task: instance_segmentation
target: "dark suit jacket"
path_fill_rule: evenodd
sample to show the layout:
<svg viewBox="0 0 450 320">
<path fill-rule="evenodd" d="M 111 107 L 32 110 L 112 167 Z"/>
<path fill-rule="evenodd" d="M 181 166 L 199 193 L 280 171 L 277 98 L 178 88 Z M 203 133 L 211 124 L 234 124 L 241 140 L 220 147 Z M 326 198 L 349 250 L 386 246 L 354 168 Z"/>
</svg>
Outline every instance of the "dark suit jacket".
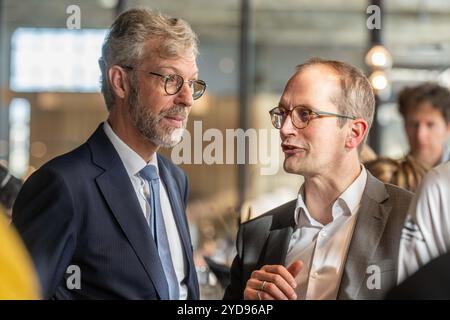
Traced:
<svg viewBox="0 0 450 320">
<path fill-rule="evenodd" d="M 338 299 L 382 299 L 388 290 L 396 284 L 398 251 L 401 232 L 411 198 L 411 193 L 392 185 L 382 183 L 367 172 L 368 176 L 366 186 L 363 194 L 355 228 L 349 248 L 338 293 Z M 263 266 L 269 264 L 284 265 L 290 240 L 295 227 L 294 213 L 297 200 L 293 200 L 260 216 L 241 225 L 238 233 L 237 244 L 237 255 L 233 262 L 231 269 L 231 283 L 226 290 L 224 299 L 242 299 L 244 290 L 252 271 L 259 269 Z M 379 266 L 381 284 L 380 289 L 369 289 L 366 283 L 369 276 L 373 274 L 372 269 L 366 269 L 372 265 Z"/>
<path fill-rule="evenodd" d="M 156 247 L 131 182 L 121 159 L 105 133 L 102 123 L 89 140 L 78 148 L 45 164 L 28 179 L 19 194 L 13 209 L 13 222 L 23 239 L 32 257 L 40 279 L 44 298 L 69 299 L 168 299 L 168 287 Z M 187 177 L 181 170 L 168 160 L 158 154 L 158 161 L 160 176 L 167 190 L 184 250 L 184 257 L 187 265 L 186 278 L 189 299 L 199 299 L 199 291 L 185 210 L 188 193 Z M 73 284 L 75 272 L 71 269 L 67 270 L 70 265 L 79 266 L 81 273 L 81 289 L 70 289 L 66 284 L 67 280 Z"/>
<path fill-rule="evenodd" d="M 386 299 L 395 300 L 399 299 L 426 300 L 450 300 L 450 253 L 447 253 L 433 260 L 421 268 L 410 277 L 389 292 Z"/>
</svg>

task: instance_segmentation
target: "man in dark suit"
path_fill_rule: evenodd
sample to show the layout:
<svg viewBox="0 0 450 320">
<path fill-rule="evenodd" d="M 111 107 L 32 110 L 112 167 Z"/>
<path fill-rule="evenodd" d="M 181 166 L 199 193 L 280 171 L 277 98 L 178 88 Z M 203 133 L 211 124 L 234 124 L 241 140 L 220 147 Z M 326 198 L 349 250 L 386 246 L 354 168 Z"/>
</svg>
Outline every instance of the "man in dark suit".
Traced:
<svg viewBox="0 0 450 320">
<path fill-rule="evenodd" d="M 185 21 L 143 9 L 132 9 L 121 14 L 113 24 L 104 44 L 100 64 L 102 75 L 102 90 L 109 113 L 108 120 L 100 125 L 88 141 L 76 149 L 45 164 L 27 180 L 18 197 L 13 210 L 13 221 L 31 254 L 40 278 L 44 298 L 69 299 L 199 299 L 199 291 L 185 210 L 188 196 L 187 176 L 170 161 L 156 153 L 159 147 L 171 147 L 180 142 L 193 101 L 203 94 L 206 84 L 198 78 L 197 57 L 197 37 Z"/>
<path fill-rule="evenodd" d="M 285 155 L 284 168 L 287 172 L 304 176 L 304 182 L 296 199 L 240 226 L 237 241 L 237 255 L 231 267 L 231 283 L 226 290 L 224 299 L 381 299 L 388 290 L 397 283 L 396 263 L 402 225 L 411 197 L 411 193 L 391 185 L 386 185 L 375 178 L 360 164 L 358 153 L 370 128 L 374 112 L 374 96 L 369 82 L 359 70 L 346 63 L 315 58 L 299 66 L 287 84 L 278 106 L 270 111 L 271 120 L 275 128 L 280 129 L 281 145 Z"/>
</svg>

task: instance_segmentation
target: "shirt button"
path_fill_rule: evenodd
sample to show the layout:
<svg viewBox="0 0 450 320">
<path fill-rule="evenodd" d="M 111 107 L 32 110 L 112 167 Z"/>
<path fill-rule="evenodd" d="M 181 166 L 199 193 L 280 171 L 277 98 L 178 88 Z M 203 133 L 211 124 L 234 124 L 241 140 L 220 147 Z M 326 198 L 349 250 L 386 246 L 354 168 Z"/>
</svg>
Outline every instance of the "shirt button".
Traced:
<svg viewBox="0 0 450 320">
<path fill-rule="evenodd" d="M 313 272 L 315 273 L 312 273 L 311 277 L 314 279 L 317 279 L 319 275 L 318 272 Z"/>
<path fill-rule="evenodd" d="M 326 237 L 327 236 L 327 232 L 325 231 L 321 231 L 320 234 L 322 237 Z"/>
</svg>

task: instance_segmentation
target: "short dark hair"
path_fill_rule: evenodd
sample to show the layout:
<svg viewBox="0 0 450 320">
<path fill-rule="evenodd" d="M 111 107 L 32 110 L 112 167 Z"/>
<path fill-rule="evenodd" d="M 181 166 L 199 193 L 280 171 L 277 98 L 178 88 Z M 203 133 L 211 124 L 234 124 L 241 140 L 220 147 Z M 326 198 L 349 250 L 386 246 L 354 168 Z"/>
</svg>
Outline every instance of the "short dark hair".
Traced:
<svg viewBox="0 0 450 320">
<path fill-rule="evenodd" d="M 448 124 L 450 121 L 450 90 L 435 83 L 428 82 L 414 87 L 406 87 L 400 92 L 398 98 L 399 110 L 405 120 L 407 115 L 411 111 L 417 110 L 417 107 L 424 102 L 429 102 L 433 108 L 441 112 L 443 117 Z"/>
</svg>

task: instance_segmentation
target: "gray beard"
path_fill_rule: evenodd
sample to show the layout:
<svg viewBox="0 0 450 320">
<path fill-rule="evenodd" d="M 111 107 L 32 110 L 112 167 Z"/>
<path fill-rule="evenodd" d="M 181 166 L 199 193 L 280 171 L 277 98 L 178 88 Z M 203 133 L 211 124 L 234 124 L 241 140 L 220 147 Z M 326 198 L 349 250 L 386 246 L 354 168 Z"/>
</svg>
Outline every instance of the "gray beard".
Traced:
<svg viewBox="0 0 450 320">
<path fill-rule="evenodd" d="M 138 86 L 130 83 L 131 89 L 129 101 L 131 118 L 133 125 L 137 128 L 140 133 L 154 144 L 164 148 L 171 148 L 180 143 L 186 126 L 188 115 L 186 107 L 180 106 L 175 106 L 158 114 L 153 113 L 150 109 L 142 105 L 138 94 L 139 90 Z M 183 123 L 181 128 L 168 127 L 161 123 L 166 116 L 173 116 L 176 115 L 180 115 L 184 117 Z"/>
</svg>

